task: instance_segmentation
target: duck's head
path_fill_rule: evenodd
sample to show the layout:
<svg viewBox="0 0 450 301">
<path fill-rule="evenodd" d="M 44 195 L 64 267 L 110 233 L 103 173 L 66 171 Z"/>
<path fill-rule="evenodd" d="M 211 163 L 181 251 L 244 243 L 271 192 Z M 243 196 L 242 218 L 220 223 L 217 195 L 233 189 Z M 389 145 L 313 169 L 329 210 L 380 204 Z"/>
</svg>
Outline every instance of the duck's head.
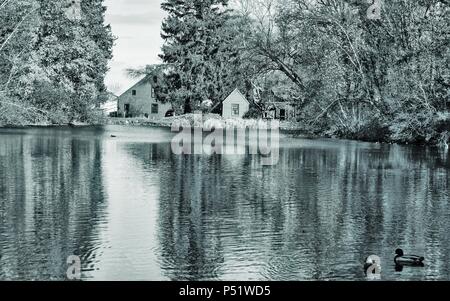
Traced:
<svg viewBox="0 0 450 301">
<path fill-rule="evenodd" d="M 395 254 L 399 256 L 403 256 L 404 254 L 402 249 L 398 248 L 397 250 L 396 248 Z"/>
</svg>

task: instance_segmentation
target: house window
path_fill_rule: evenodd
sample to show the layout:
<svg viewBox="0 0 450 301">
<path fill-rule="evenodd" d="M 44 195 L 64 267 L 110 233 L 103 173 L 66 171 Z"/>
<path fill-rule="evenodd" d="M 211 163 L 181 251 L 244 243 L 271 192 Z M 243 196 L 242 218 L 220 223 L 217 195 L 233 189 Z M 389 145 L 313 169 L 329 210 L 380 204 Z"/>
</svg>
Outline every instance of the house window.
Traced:
<svg viewBox="0 0 450 301">
<path fill-rule="evenodd" d="M 239 104 L 232 104 L 232 115 L 234 116 L 238 116 L 239 114 Z"/>
<path fill-rule="evenodd" d="M 158 114 L 158 104 L 152 104 L 151 109 L 151 113 L 154 114 Z"/>
<path fill-rule="evenodd" d="M 151 96 L 154 100 L 155 98 L 155 91 L 153 87 L 151 90 Z"/>
<path fill-rule="evenodd" d="M 136 90 L 132 90 L 132 95 L 135 96 L 137 95 L 137 91 Z"/>
</svg>

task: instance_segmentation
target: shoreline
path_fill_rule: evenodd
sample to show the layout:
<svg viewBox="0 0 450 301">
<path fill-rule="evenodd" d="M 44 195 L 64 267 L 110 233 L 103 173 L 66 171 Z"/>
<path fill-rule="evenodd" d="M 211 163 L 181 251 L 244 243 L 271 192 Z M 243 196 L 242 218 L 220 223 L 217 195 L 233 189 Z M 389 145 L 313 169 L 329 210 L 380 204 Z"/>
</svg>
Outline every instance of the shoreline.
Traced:
<svg viewBox="0 0 450 301">
<path fill-rule="evenodd" d="M 0 124 L 0 129 L 16 129 L 39 128 L 82 128 L 89 127 L 116 126 L 170 128 L 175 121 L 191 121 L 190 116 L 186 117 L 182 116 L 171 117 L 164 119 L 130 118 L 115 118 L 109 117 L 104 120 L 106 122 L 96 123 L 76 122 L 72 124 L 58 124 L 42 123 L 18 125 L 4 125 Z M 332 137 L 325 135 L 317 135 L 309 133 L 301 128 L 300 124 L 296 122 L 284 121 L 280 121 L 280 132 L 291 137 L 315 140 L 316 139 L 327 139 L 344 140 L 378 144 L 401 145 L 410 145 L 419 146 L 438 147 L 438 144 L 428 143 L 413 143 L 393 141 L 388 141 L 380 139 L 379 141 L 370 141 L 359 139 L 354 139 L 343 137 Z M 254 123 L 258 121 L 254 119 L 243 119 L 238 121 Z M 213 119 L 226 122 L 227 120 L 213 116 Z"/>
<path fill-rule="evenodd" d="M 61 127 L 71 127 L 76 128 L 81 127 L 114 125 L 127 126 L 136 126 L 159 127 L 163 127 L 170 128 L 174 122 L 181 122 L 179 123 L 190 122 L 192 125 L 192 120 L 191 116 L 184 118 L 180 116 L 175 117 L 169 117 L 165 119 L 130 118 L 113 118 L 109 117 L 103 122 L 96 123 L 78 122 L 71 124 L 64 123 L 58 124 L 45 123 L 27 124 L 20 125 L 8 124 L 0 124 L 0 128 L 8 129 L 21 128 L 36 128 L 40 127 L 44 128 Z M 204 120 L 215 120 L 227 123 L 231 121 L 231 125 L 236 124 L 236 121 L 244 126 L 254 125 L 261 120 L 254 119 L 221 119 L 212 117 L 214 118 L 204 118 Z M 306 133 L 302 129 L 300 124 L 295 122 L 282 121 L 280 124 L 280 130 L 290 132 L 301 132 Z"/>
</svg>

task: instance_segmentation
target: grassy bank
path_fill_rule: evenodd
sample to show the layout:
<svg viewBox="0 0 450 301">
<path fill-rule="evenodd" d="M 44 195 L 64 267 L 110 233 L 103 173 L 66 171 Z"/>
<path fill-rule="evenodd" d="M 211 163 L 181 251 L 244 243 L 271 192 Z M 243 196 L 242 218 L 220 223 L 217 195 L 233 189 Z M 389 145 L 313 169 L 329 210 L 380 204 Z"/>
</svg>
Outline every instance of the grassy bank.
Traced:
<svg viewBox="0 0 450 301">
<path fill-rule="evenodd" d="M 185 115 L 158 119 L 138 118 L 109 118 L 106 120 L 106 124 L 115 125 L 146 126 L 169 127 L 173 125 L 187 125 L 194 126 L 194 114 L 187 114 Z M 203 126 L 221 126 L 225 128 L 235 127 L 240 128 L 244 127 L 249 128 L 257 128 L 264 121 L 253 119 L 226 119 L 216 114 L 205 114 L 202 119 L 203 123 Z M 280 130 L 285 132 L 300 133 L 306 134 L 301 124 L 297 122 L 287 121 L 280 121 Z"/>
<path fill-rule="evenodd" d="M 313 139 L 318 138 L 323 138 L 346 139 L 359 141 L 385 143 L 426 145 L 439 145 L 445 147 L 448 136 L 443 136 L 442 140 L 419 140 L 397 135 L 399 137 L 394 137 L 390 128 L 379 123 L 370 123 L 360 127 L 358 131 L 346 131 L 341 129 L 325 132 L 317 131 L 299 122 L 291 121 L 280 121 L 280 131 L 285 134 L 295 137 L 309 138 Z M 134 126 L 163 127 L 169 128 L 173 125 L 178 126 L 200 126 L 194 122 L 194 114 L 189 114 L 171 117 L 155 119 L 143 118 L 115 118 L 105 117 L 99 114 L 87 121 L 75 121 L 69 122 L 65 120 L 62 122 L 57 122 L 46 120 L 35 122 L 5 123 L 0 122 L 0 127 L 14 128 L 21 127 L 47 127 L 68 126 L 77 127 L 95 125 L 111 125 Z M 201 126 L 209 128 L 217 127 L 228 128 L 258 128 L 263 124 L 267 124 L 267 121 L 252 119 L 226 119 L 216 114 L 203 114 Z"/>
</svg>

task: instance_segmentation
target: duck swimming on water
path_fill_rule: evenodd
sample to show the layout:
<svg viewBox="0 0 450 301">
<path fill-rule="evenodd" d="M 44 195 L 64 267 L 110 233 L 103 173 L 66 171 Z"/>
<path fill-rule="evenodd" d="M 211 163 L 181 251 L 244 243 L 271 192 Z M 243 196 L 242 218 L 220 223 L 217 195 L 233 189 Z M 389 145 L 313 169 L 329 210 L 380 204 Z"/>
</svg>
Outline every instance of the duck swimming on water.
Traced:
<svg viewBox="0 0 450 301">
<path fill-rule="evenodd" d="M 424 261 L 424 257 L 423 256 L 411 255 L 404 255 L 404 253 L 402 249 L 397 249 L 395 252 L 396 256 L 394 257 L 394 261 L 396 265 L 400 265 L 402 266 L 406 265 L 411 266 L 424 266 L 423 261 Z"/>
</svg>

